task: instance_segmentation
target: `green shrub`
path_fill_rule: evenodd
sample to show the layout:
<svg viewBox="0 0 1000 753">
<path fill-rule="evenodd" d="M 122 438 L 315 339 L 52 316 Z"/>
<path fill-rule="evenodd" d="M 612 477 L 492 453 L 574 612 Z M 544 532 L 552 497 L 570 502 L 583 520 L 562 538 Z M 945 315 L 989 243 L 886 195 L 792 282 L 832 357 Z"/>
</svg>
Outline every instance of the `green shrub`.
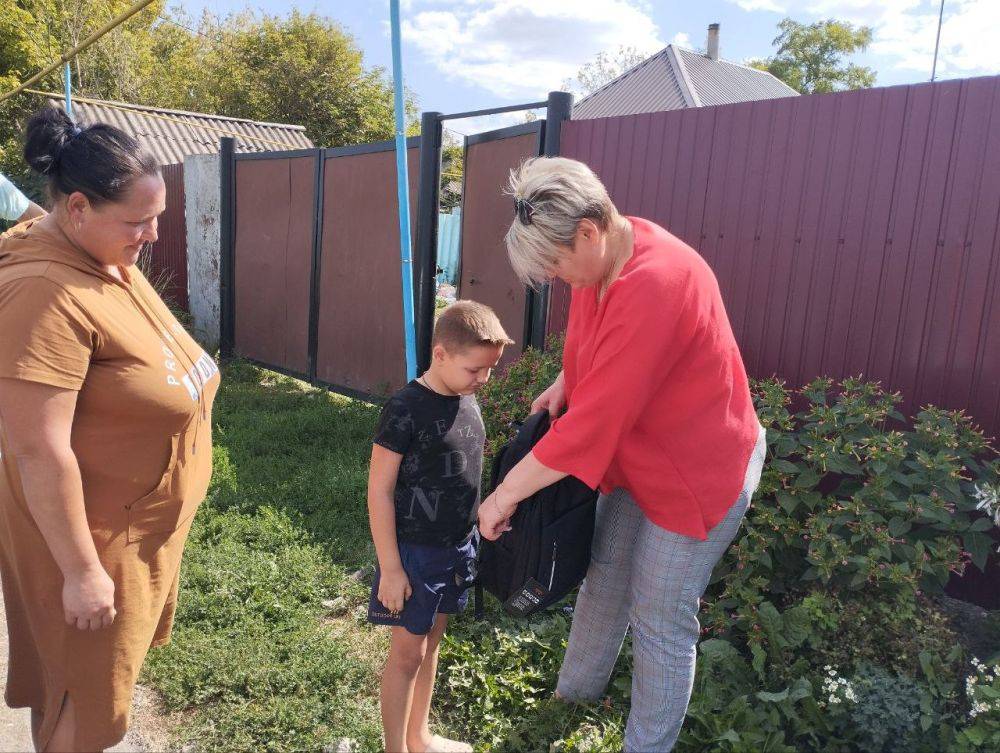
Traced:
<svg viewBox="0 0 1000 753">
<path fill-rule="evenodd" d="M 529 348 L 503 371 L 492 378 L 477 394 L 482 411 L 487 434 L 486 459 L 492 458 L 500 447 L 513 436 L 512 425 L 528 416 L 531 404 L 557 377 L 562 368 L 563 339 L 561 335 L 548 338 L 544 352 Z"/>
<path fill-rule="evenodd" d="M 850 722 L 855 734 L 857 749 L 865 753 L 908 753 L 913 749 L 920 716 L 920 689 L 914 679 L 893 674 L 880 667 L 864 666 L 853 679 L 852 684 L 856 689 L 858 700 L 849 708 Z"/>
<path fill-rule="evenodd" d="M 965 681 L 965 690 L 969 708 L 968 714 L 969 724 L 961 731 L 957 746 L 960 750 L 1000 750 L 1000 661 L 988 665 L 973 659 L 972 671 Z"/>
<path fill-rule="evenodd" d="M 701 642 L 693 692 L 687 718 L 676 748 L 679 753 L 694 753 L 707 750 L 747 753 L 758 750 L 790 753 L 809 750 L 837 752 L 850 750 L 831 737 L 832 725 L 816 700 L 817 683 L 804 676 L 789 683 L 776 682 L 772 691 L 759 679 L 737 647 L 725 640 L 711 639 Z"/>
<path fill-rule="evenodd" d="M 912 600 L 923 592 L 941 591 L 952 572 L 962 572 L 969 562 L 984 568 L 990 544 L 991 520 L 976 509 L 975 482 L 996 483 L 1000 469 L 995 453 L 963 413 L 924 408 L 908 430 L 894 407 L 900 397 L 886 394 L 876 385 L 847 379 L 835 390 L 831 380 L 817 380 L 800 392 L 806 406 L 794 414 L 788 409 L 792 399 L 782 384 L 773 380 L 755 383 L 755 399 L 761 419 L 768 430 L 769 459 L 741 538 L 731 547 L 715 576 L 720 580 L 709 619 L 714 629 L 724 631 L 733 626 L 752 636 L 762 630 L 754 609 L 767 600 L 788 602 L 818 586 L 840 596 L 854 592 L 887 600 L 895 593 Z"/>
<path fill-rule="evenodd" d="M 951 573 L 986 564 L 992 521 L 977 508 L 976 484 L 996 485 L 1000 469 L 996 454 L 964 414 L 925 407 L 908 426 L 896 409 L 900 396 L 886 394 L 875 384 L 849 379 L 839 384 L 819 379 L 795 394 L 773 379 L 753 383 L 755 406 L 768 431 L 769 461 L 742 534 L 721 563 L 707 596 L 706 631 L 733 642 L 705 642 L 688 720 L 677 750 L 856 750 L 851 725 L 843 707 L 820 706 L 826 666 L 838 666 L 850 673 L 867 666 L 860 686 L 889 719 L 899 708 L 915 714 L 928 750 L 954 748 L 955 730 L 962 727 L 956 690 L 963 658 L 956 633 L 928 595 L 941 591 Z M 511 437 L 511 423 L 526 416 L 531 402 L 558 374 L 560 351 L 558 342 L 543 354 L 530 350 L 481 393 L 490 454 Z M 559 715 L 550 712 L 549 736 L 560 750 L 586 744 L 606 720 L 587 721 L 570 733 L 555 723 Z M 627 704 L 629 657 L 624 657 L 609 689 L 609 704 Z M 713 670 L 713 653 L 728 645 L 724 673 Z M 517 689 L 536 705 L 546 703 L 535 686 Z M 901 738 L 898 729 L 883 741 L 886 751 Z M 490 732 L 484 740 L 507 739 L 499 732 Z M 537 683 L 542 678 L 528 670 L 524 677 Z M 477 660 L 486 667 L 494 660 L 484 654 Z M 545 690 L 554 685 L 556 664 Z M 494 728 L 480 720 L 479 731 Z M 939 734 L 926 734 L 933 724 Z"/>
</svg>

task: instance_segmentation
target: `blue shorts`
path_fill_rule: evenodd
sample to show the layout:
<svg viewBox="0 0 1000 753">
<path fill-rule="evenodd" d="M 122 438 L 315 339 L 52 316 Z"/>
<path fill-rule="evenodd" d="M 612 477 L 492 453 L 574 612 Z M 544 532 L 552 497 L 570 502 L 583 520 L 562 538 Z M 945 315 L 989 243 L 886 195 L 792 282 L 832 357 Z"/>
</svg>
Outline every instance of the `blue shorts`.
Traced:
<svg viewBox="0 0 1000 753">
<path fill-rule="evenodd" d="M 478 535 L 466 543 L 455 546 L 433 546 L 405 543 L 399 543 L 399 552 L 403 567 L 409 580 L 412 593 L 400 614 L 394 616 L 377 600 L 381 573 L 377 567 L 371 592 L 367 621 L 379 625 L 400 626 L 417 635 L 425 635 L 430 631 L 437 613 L 451 614 L 464 611 L 468 600 L 467 590 L 476 578 L 476 559 Z"/>
</svg>

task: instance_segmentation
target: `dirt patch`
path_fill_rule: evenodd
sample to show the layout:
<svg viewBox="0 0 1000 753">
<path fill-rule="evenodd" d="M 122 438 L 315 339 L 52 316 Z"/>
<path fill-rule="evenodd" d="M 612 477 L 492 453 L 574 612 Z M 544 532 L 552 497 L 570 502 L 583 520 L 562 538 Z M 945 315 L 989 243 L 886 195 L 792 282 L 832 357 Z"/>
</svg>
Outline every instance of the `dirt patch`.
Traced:
<svg viewBox="0 0 1000 753">
<path fill-rule="evenodd" d="M 176 751 L 180 749 L 175 743 L 172 732 L 180 723 L 179 715 L 171 715 L 165 710 L 157 693 L 153 689 L 137 684 L 133 698 L 130 728 L 123 741 L 108 753 Z"/>
</svg>

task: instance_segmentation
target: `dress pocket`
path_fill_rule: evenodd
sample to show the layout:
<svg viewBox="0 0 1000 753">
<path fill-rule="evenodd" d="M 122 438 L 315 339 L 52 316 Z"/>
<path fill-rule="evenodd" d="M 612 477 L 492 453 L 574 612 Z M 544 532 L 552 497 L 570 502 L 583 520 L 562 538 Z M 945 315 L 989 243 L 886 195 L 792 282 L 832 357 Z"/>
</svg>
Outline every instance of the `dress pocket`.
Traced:
<svg viewBox="0 0 1000 753">
<path fill-rule="evenodd" d="M 174 532 L 181 521 L 183 501 L 175 488 L 174 480 L 178 457 L 180 434 L 176 434 L 170 437 L 170 453 L 166 466 L 158 483 L 150 492 L 126 506 L 128 513 L 128 542 L 132 543 L 153 534 Z"/>
</svg>

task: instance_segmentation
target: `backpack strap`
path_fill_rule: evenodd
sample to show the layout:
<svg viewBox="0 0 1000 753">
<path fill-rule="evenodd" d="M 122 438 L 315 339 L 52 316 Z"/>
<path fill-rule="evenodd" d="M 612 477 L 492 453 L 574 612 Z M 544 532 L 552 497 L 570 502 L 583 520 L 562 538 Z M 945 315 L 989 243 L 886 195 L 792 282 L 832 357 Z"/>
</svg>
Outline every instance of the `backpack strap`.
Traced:
<svg viewBox="0 0 1000 753">
<path fill-rule="evenodd" d="M 482 621 L 485 617 L 485 600 L 483 587 L 478 577 L 474 585 L 474 616 L 477 621 Z"/>
</svg>

